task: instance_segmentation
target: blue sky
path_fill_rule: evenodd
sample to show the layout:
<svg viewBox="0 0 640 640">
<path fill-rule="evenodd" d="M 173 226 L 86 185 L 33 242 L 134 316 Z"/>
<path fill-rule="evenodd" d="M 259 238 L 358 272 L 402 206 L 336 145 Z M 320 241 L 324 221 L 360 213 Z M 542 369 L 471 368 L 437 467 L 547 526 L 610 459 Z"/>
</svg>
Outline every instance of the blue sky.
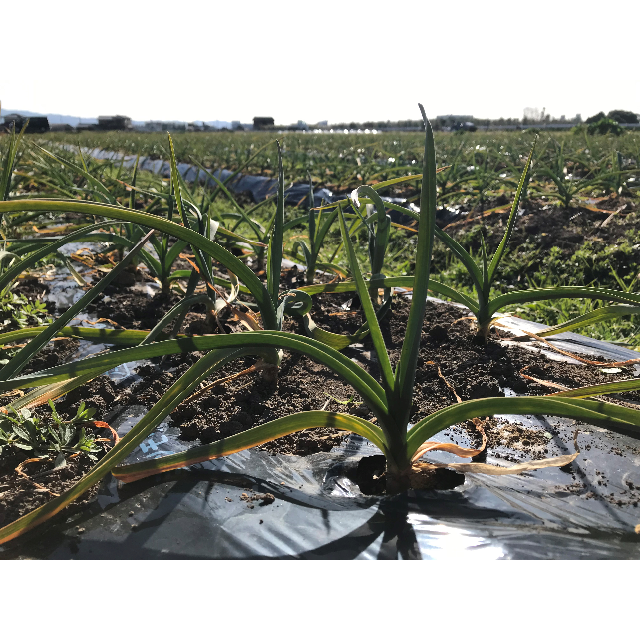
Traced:
<svg viewBox="0 0 640 640">
<path fill-rule="evenodd" d="M 521 117 L 524 107 L 536 107 L 556 116 L 588 115 L 617 108 L 640 112 L 640 91 L 637 78 L 637 27 L 640 16 L 639 3 L 623 0 L 613 5 L 541 0 L 534 3 L 496 1 L 478 2 L 355 2 L 328 0 L 316 3 L 270 1 L 233 3 L 205 2 L 149 2 L 113 0 L 107 3 L 66 0 L 43 2 L 31 1 L 27 15 L 2 29 L 3 68 L 0 91 L 4 114 L 6 108 L 94 117 L 103 114 L 123 113 L 137 120 L 249 120 L 256 115 L 271 115 L 282 125 L 302 119 L 310 123 L 327 119 L 331 122 L 419 118 L 417 103 L 422 101 L 429 117 L 449 113 L 471 114 L 477 117 Z"/>
</svg>

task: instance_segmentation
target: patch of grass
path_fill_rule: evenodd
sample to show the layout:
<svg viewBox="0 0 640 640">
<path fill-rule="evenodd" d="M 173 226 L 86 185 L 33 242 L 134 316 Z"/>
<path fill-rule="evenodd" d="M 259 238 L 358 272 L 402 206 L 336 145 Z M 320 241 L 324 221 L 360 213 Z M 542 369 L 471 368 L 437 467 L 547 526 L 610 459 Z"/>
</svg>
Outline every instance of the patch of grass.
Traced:
<svg viewBox="0 0 640 640">
<path fill-rule="evenodd" d="M 562 247 L 555 245 L 543 249 L 535 237 L 527 237 L 523 243 L 513 246 L 504 257 L 499 278 L 494 284 L 492 295 L 518 289 L 584 285 L 636 292 L 640 291 L 640 233 L 634 228 L 628 228 L 622 233 L 616 242 L 609 244 L 597 239 L 588 239 L 574 246 Z M 599 300 L 581 300 L 561 299 L 547 302 L 535 302 L 520 306 L 507 307 L 505 311 L 513 313 L 525 319 L 553 326 L 607 305 Z M 626 344 L 632 347 L 640 346 L 640 320 L 636 317 L 618 319 L 576 330 L 576 332 L 597 339 Z M 472 284 L 466 269 L 441 245 L 437 245 L 434 252 L 435 272 L 440 281 L 468 294 L 473 293 Z M 481 225 L 476 225 L 458 236 L 458 240 L 465 246 L 469 247 L 472 255 L 479 259 L 479 240 L 482 230 Z"/>
</svg>

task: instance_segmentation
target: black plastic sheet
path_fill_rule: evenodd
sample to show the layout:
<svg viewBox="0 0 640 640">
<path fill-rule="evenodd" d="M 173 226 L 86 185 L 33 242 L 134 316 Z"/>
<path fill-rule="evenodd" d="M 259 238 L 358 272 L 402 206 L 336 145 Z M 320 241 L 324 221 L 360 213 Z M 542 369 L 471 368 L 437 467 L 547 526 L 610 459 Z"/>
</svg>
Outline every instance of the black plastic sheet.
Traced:
<svg viewBox="0 0 640 640">
<path fill-rule="evenodd" d="M 350 477 L 349 470 L 360 457 L 379 453 L 373 445 L 353 434 L 331 452 L 298 457 L 251 450 L 127 485 L 106 479 L 94 504 L 71 516 L 48 524 L 0 550 L 0 557 L 139 559 L 166 558 L 447 559 L 515 559 L 640 558 L 639 536 L 633 530 L 640 520 L 639 493 L 628 488 L 640 486 L 637 440 L 591 426 L 581 426 L 578 441 L 583 452 L 568 470 L 551 468 L 515 476 L 487 476 L 468 474 L 463 485 L 449 491 L 413 491 L 394 497 L 364 496 Z M 504 416 L 550 436 L 550 455 L 571 452 L 575 425 L 571 420 L 526 416 Z M 166 422 L 129 457 L 130 462 L 187 448 L 178 438 L 178 430 Z M 122 436 L 144 412 L 144 407 L 129 407 L 110 420 Z M 502 464 L 506 448 L 498 447 L 489 454 L 488 463 Z M 436 452 L 428 460 L 443 462 L 449 454 Z M 271 494 L 272 498 L 247 501 L 256 495 Z"/>
<path fill-rule="evenodd" d="M 278 180 L 266 177 L 248 175 L 240 173 L 234 176 L 232 171 L 218 169 L 212 172 L 216 179 L 225 183 L 225 187 L 232 193 L 249 193 L 254 202 L 258 203 L 276 194 L 278 186 Z M 177 169 L 182 178 L 188 183 L 198 182 L 213 187 L 217 187 L 217 182 L 213 180 L 197 167 L 187 163 L 177 163 Z M 95 158 L 117 162 L 122 162 L 125 167 L 134 167 L 137 156 L 123 154 L 119 152 L 96 149 L 82 148 L 83 153 Z M 292 205 L 300 205 L 308 201 L 309 193 L 309 183 L 293 183 L 285 189 L 285 202 Z M 144 156 L 140 156 L 138 167 L 142 170 L 151 172 L 165 178 L 169 178 L 171 174 L 171 167 L 170 162 L 161 160 L 153 160 Z M 317 207 L 344 199 L 346 194 L 335 195 L 331 190 L 325 188 L 318 188 L 313 191 L 314 206 Z M 407 222 L 413 220 L 396 211 L 391 211 L 390 215 L 393 222 Z M 398 204 L 406 204 L 406 200 L 402 198 L 381 197 L 386 201 Z M 68 144 L 65 148 L 74 151 Z"/>
</svg>

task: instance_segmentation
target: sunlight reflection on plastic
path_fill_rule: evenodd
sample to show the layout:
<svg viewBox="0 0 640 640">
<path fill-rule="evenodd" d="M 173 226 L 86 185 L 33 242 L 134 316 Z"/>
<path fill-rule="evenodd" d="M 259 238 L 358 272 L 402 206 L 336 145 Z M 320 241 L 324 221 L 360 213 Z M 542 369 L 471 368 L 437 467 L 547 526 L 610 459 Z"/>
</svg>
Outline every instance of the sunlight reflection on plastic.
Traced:
<svg viewBox="0 0 640 640">
<path fill-rule="evenodd" d="M 421 534 L 429 537 L 429 548 L 421 548 L 422 553 L 433 559 L 440 560 L 450 560 L 469 559 L 469 552 L 473 552 L 473 558 L 480 560 L 493 560 L 505 558 L 505 551 L 489 539 L 472 534 L 463 529 L 453 528 L 441 523 L 435 523 L 429 518 L 425 520 L 426 517 L 419 514 L 411 514 L 407 520 L 408 524 L 412 525 L 417 535 Z"/>
</svg>

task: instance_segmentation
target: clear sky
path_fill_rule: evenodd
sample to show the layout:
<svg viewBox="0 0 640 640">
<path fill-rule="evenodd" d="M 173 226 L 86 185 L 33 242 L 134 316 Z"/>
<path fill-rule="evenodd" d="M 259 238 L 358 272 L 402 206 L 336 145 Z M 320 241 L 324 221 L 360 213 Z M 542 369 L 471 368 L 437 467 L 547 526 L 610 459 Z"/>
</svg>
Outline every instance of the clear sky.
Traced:
<svg viewBox="0 0 640 640">
<path fill-rule="evenodd" d="M 327 120 L 331 122 L 419 118 L 417 103 L 422 101 L 429 117 L 450 113 L 489 117 L 522 117 L 524 107 L 536 107 L 556 116 L 588 115 L 617 108 L 640 112 L 640 84 L 638 66 L 640 1 L 624 0 L 613 3 L 594 2 L 490 0 L 470 2 L 322 0 L 314 3 L 273 0 L 224 2 L 111 0 L 107 2 L 67 0 L 15 4 L 17 13 L 1 30 L 0 98 L 5 114 L 7 108 L 90 117 L 119 113 L 137 120 L 250 120 L 256 115 L 273 116 L 278 124 Z"/>
</svg>

